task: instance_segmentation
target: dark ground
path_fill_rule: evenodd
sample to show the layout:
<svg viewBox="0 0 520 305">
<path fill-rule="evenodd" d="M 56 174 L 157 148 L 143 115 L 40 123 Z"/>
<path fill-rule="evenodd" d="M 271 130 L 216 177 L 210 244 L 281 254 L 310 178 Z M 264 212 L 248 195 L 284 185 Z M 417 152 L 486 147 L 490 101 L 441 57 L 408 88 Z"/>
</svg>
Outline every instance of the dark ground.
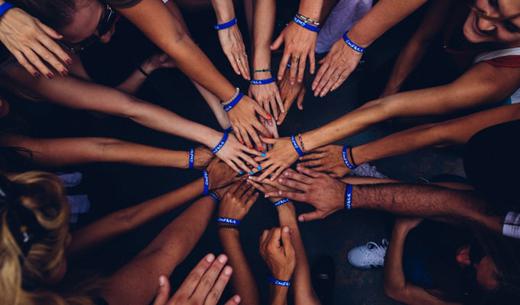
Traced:
<svg viewBox="0 0 520 305">
<path fill-rule="evenodd" d="M 320 255 L 333 256 L 336 271 L 335 304 L 392 304 L 383 292 L 383 270 L 362 271 L 351 268 L 346 259 L 346 252 L 353 247 L 373 240 L 378 241 L 389 235 L 393 218 L 383 213 L 355 211 L 347 213 L 338 213 L 325 220 L 300 225 L 311 264 Z M 281 135 L 312 129 L 340 116 L 379 94 L 399 47 L 416 27 L 419 14 L 411 17 L 372 46 L 364 58 L 365 62 L 342 87 L 325 98 L 316 99 L 308 92 L 304 104 L 305 110 L 300 112 L 294 107 L 280 130 Z M 83 225 L 102 215 L 175 189 L 200 176 L 200 172 L 110 164 L 97 164 L 64 170 L 78 170 L 84 173 L 84 184 L 76 191 L 88 193 L 93 205 L 92 212 L 80 219 Z M 60 135 L 77 135 L 108 136 L 161 147 L 184 149 L 191 147 L 192 143 L 147 129 L 126 120 L 71 111 L 52 106 L 31 104 L 28 115 L 45 127 L 32 132 L 41 136 Z M 171 109 L 181 115 L 217 128 L 217 124 L 206 105 L 188 80 L 178 70 L 162 70 L 153 74 L 140 91 L 139 97 Z M 112 45 L 93 48 L 84 55 L 85 64 L 94 68 L 89 69 L 93 76 L 106 83 L 113 83 L 147 57 L 152 49 L 136 37 L 136 32 L 125 32 L 119 28 Z M 444 173 L 464 175 L 457 151 L 430 149 L 374 163 L 380 171 L 390 177 L 411 181 Z M 106 274 L 123 264 L 147 244 L 167 222 L 181 211 L 175 211 L 90 253 L 73 264 L 84 269 L 98 270 Z M 258 254 L 258 238 L 263 229 L 276 225 L 275 210 L 261 198 L 246 218 L 242 227 L 243 245 L 260 283 L 264 282 L 265 269 Z M 212 11 L 185 12 L 185 16 L 195 39 L 221 71 L 245 91 L 248 85 L 233 74 L 221 51 L 216 34 L 208 31 L 215 20 Z M 219 253 L 221 249 L 212 223 L 193 253 L 172 276 L 174 283 L 179 282 L 197 261 L 207 252 Z M 400 129 L 400 125 L 384 123 L 347 139 L 350 144 L 357 145 Z M 433 80 L 439 79 L 442 57 L 434 52 L 427 57 L 425 68 L 413 78 Z M 287 20 L 293 10 L 285 6 L 279 20 Z M 128 43 L 127 36 L 132 37 L 130 51 L 123 46 Z M 281 55 L 275 54 L 275 62 Z"/>
</svg>

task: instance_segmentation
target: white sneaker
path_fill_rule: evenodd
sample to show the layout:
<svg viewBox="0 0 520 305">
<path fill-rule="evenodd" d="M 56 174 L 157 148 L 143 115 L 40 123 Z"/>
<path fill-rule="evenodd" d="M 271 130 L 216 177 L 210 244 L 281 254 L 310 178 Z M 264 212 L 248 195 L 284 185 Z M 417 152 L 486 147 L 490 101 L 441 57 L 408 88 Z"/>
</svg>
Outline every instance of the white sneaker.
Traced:
<svg viewBox="0 0 520 305">
<path fill-rule="evenodd" d="M 383 238 L 380 245 L 375 242 L 368 242 L 367 244 L 353 248 L 348 252 L 347 257 L 349 263 L 355 267 L 365 269 L 376 268 L 384 266 L 384 260 L 387 248 L 388 248 L 388 240 Z"/>
</svg>

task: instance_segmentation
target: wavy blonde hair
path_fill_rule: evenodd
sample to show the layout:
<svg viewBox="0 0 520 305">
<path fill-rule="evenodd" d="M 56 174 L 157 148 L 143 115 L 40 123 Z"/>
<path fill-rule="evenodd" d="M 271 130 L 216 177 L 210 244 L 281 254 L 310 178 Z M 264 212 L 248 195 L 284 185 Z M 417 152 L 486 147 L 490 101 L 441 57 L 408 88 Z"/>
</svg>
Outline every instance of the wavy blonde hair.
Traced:
<svg viewBox="0 0 520 305">
<path fill-rule="evenodd" d="M 33 212 L 38 222 L 46 231 L 42 239 L 35 242 L 22 260 L 23 254 L 7 224 L 7 209 L 0 210 L 0 303 L 12 305 L 93 305 L 92 300 L 86 296 L 64 296 L 50 288 L 39 288 L 28 290 L 24 289 L 23 283 L 30 283 L 35 287 L 46 287 L 52 275 L 56 273 L 65 260 L 65 248 L 68 236 L 69 207 L 67 202 L 62 184 L 56 176 L 48 173 L 40 172 L 28 172 L 8 177 L 12 182 L 23 186 L 24 192 L 19 194 L 18 201 L 27 208 Z"/>
</svg>

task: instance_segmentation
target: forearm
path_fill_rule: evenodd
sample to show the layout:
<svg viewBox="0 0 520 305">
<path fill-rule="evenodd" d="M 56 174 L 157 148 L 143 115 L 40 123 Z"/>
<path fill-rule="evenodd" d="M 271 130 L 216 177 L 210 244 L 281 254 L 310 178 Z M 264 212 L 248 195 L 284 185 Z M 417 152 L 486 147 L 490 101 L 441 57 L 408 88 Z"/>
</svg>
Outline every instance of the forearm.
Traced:
<svg viewBox="0 0 520 305">
<path fill-rule="evenodd" d="M 74 254 L 85 249 L 104 242 L 116 236 L 130 231 L 143 224 L 176 208 L 200 195 L 203 190 L 203 182 L 201 178 L 191 183 L 176 190 L 134 206 L 114 212 L 90 224 L 74 233 L 74 237 L 69 249 L 70 254 Z"/>
<path fill-rule="evenodd" d="M 400 88 L 411 73 L 422 59 L 427 49 L 427 45 L 426 45 L 414 40 L 410 41 L 400 54 L 395 63 L 386 86 L 386 89 Z"/>
<path fill-rule="evenodd" d="M 253 54 L 253 65 L 254 69 L 271 69 L 271 53 L 270 46 L 274 29 L 276 10 L 276 0 L 264 0 L 262 1 L 255 1 L 254 18 L 254 31 Z"/>
<path fill-rule="evenodd" d="M 465 191 L 453 190 L 441 187 L 430 185 L 398 184 L 380 184 L 376 185 L 353 185 L 352 208 L 383 210 L 394 214 L 414 216 L 424 218 L 445 218 L 458 219 L 473 223 L 477 223 L 493 231 L 500 233 L 502 228 L 500 217 L 489 216 L 484 213 L 486 202 L 478 196 L 473 191 Z"/>
<path fill-rule="evenodd" d="M 288 288 L 286 287 L 276 286 L 272 286 L 270 289 L 270 305 L 287 305 L 287 300 Z"/>
<path fill-rule="evenodd" d="M 120 10 L 122 14 L 138 27 L 152 41 L 167 54 L 173 58 L 181 70 L 191 79 L 196 81 L 220 98 L 223 102 L 228 100 L 235 94 L 235 89 L 214 66 L 207 57 L 189 37 L 180 24 L 164 6 L 160 1 L 150 0 L 143 0 L 133 7 Z"/>
<path fill-rule="evenodd" d="M 135 94 L 147 78 L 148 75 L 145 75 L 141 70 L 137 69 L 127 78 L 127 79 L 116 87 L 118 89 L 122 91 L 131 94 Z"/>
<path fill-rule="evenodd" d="M 232 0 L 212 0 L 211 2 L 215 12 L 217 18 L 217 22 L 219 23 L 223 23 L 229 21 L 234 18 L 235 18 L 235 14 L 234 5 Z"/>
<path fill-rule="evenodd" d="M 293 283 L 294 295 L 296 300 L 295 303 L 299 304 L 298 299 L 300 298 L 304 299 L 308 302 L 310 298 L 317 300 L 317 298 L 312 287 L 311 276 L 308 260 L 306 255 L 305 248 L 299 229 L 295 209 L 292 203 L 288 203 L 281 206 L 277 207 L 280 226 L 288 226 L 291 231 L 291 237 L 296 255 L 296 264 L 293 279 Z"/>
<path fill-rule="evenodd" d="M 405 288 L 406 282 L 402 264 L 403 256 L 403 251 L 406 238 L 408 231 L 398 224 L 397 223 L 394 227 L 390 242 L 385 259 L 384 274 L 384 284 L 385 292 L 390 295 Z"/>
<path fill-rule="evenodd" d="M 384 158 L 407 153 L 420 149 L 433 146 L 459 144 L 465 143 L 476 133 L 488 127 L 513 120 L 520 119 L 520 105 L 510 105 L 494 108 L 489 110 L 483 111 L 467 116 L 439 123 L 420 126 L 411 129 L 396 133 L 378 140 L 352 148 L 352 154 L 353 158 L 357 164 L 361 164 Z"/>
<path fill-rule="evenodd" d="M 349 37 L 359 45 L 363 47 L 367 47 L 391 28 L 427 2 L 427 0 L 412 0 L 408 1 L 390 0 L 382 0 L 377 3 L 370 11 L 353 26 L 349 33 Z"/>
<path fill-rule="evenodd" d="M 240 242 L 239 231 L 234 229 L 220 228 L 219 231 L 219 237 L 225 252 L 229 258 L 229 263 L 234 270 L 232 280 L 233 286 L 237 294 L 241 296 L 242 300 L 241 304 L 248 305 L 255 305 L 259 304 L 259 295 L 256 283 L 253 275 L 242 249 Z"/>
<path fill-rule="evenodd" d="M 300 3 L 299 7 L 298 12 L 299 13 L 307 17 L 312 18 L 318 20 L 320 19 L 320 17 L 323 5 L 323 0 L 301 0 Z"/>
<path fill-rule="evenodd" d="M 197 83 L 193 82 L 196 88 L 207 103 L 211 109 L 215 116 L 221 128 L 224 129 L 231 127 L 231 124 L 226 112 L 224 110 L 219 99 L 213 94 L 205 88 Z"/>
</svg>

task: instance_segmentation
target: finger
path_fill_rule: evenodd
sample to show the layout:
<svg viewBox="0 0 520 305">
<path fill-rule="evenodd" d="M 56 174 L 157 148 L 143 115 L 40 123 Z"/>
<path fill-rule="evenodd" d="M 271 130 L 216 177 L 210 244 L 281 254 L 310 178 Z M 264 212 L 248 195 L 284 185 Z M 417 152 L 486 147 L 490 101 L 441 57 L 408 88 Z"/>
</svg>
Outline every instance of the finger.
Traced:
<svg viewBox="0 0 520 305">
<path fill-rule="evenodd" d="M 262 142 L 266 143 L 267 144 L 274 144 L 272 145 L 276 144 L 277 140 L 278 139 L 267 138 L 265 137 L 261 137 Z"/>
<path fill-rule="evenodd" d="M 299 158 L 300 161 L 307 161 L 312 160 L 321 159 L 325 157 L 325 154 L 323 153 L 316 153 L 317 150 L 314 150 L 316 151 L 305 155 L 304 156 Z"/>
<path fill-rule="evenodd" d="M 260 244 L 261 246 L 265 244 L 269 235 L 269 230 L 264 230 L 260 238 Z"/>
<path fill-rule="evenodd" d="M 278 104 L 277 103 L 276 98 L 275 96 L 271 96 L 269 102 L 273 114 L 275 119 L 277 120 L 279 116 Z"/>
<path fill-rule="evenodd" d="M 270 47 L 272 51 L 279 49 L 282 44 L 284 40 L 284 32 L 283 30 L 280 34 Z"/>
<path fill-rule="evenodd" d="M 304 222 L 316 220 L 324 218 L 324 217 L 323 213 L 317 210 L 315 210 L 315 211 L 307 213 L 302 214 L 298 216 L 298 220 L 301 222 Z"/>
<path fill-rule="evenodd" d="M 73 63 L 71 58 L 63 49 L 60 45 L 59 45 L 53 40 L 48 37 L 44 36 L 38 38 L 41 44 L 49 50 L 58 57 L 61 61 L 65 63 L 69 64 Z"/>
<path fill-rule="evenodd" d="M 232 195 L 236 196 L 237 193 L 240 186 L 241 186 L 242 182 L 237 182 L 233 184 L 228 191 L 229 194 Z"/>
<path fill-rule="evenodd" d="M 250 171 L 250 168 L 246 165 L 244 161 L 243 161 L 237 157 L 231 160 L 244 172 L 247 173 Z"/>
<path fill-rule="evenodd" d="M 328 94 L 332 88 L 333 85 L 340 77 L 337 70 L 335 72 L 331 74 L 322 90 L 320 94 L 320 97 L 322 97 Z"/>
<path fill-rule="evenodd" d="M 259 164 L 252 158 L 246 154 L 240 154 L 239 157 L 240 158 L 246 162 L 250 165 L 258 170 L 259 166 Z"/>
<path fill-rule="evenodd" d="M 299 94 L 297 100 L 297 106 L 300 111 L 303 110 L 303 103 L 305 95 L 305 89 L 303 89 Z"/>
<path fill-rule="evenodd" d="M 54 73 L 51 72 L 45 64 L 41 61 L 39 56 L 35 54 L 33 50 L 29 49 L 24 49 L 26 50 L 23 50 L 24 55 L 27 59 L 40 73 L 48 78 L 50 78 L 54 77 Z"/>
<path fill-rule="evenodd" d="M 351 71 L 347 70 L 345 70 L 340 76 L 334 84 L 332 85 L 331 90 L 332 91 L 333 91 L 340 87 L 345 81 L 348 77 L 350 75 Z"/>
<path fill-rule="evenodd" d="M 272 135 L 270 131 L 264 125 L 258 121 L 257 121 L 253 123 L 253 127 L 257 130 L 258 130 L 259 133 L 264 136 L 271 137 Z M 271 120 L 272 120 L 272 118 L 268 119 Z"/>
<path fill-rule="evenodd" d="M 271 120 L 272 118 L 270 114 L 261 107 L 261 106 L 256 103 L 255 104 L 255 111 L 262 117 L 267 120 Z"/>
<path fill-rule="evenodd" d="M 302 56 L 302 58 L 300 58 L 299 64 L 297 77 L 297 81 L 300 83 L 303 81 L 304 73 L 305 72 L 307 56 Z"/>
<path fill-rule="evenodd" d="M 249 180 L 254 182 L 258 184 L 264 184 L 269 185 L 273 187 L 278 188 L 278 184 L 274 181 L 272 181 L 268 179 L 260 182 L 260 181 L 259 177 L 251 176 L 250 175 Z"/>
<path fill-rule="evenodd" d="M 330 67 L 328 60 L 329 56 L 327 55 L 324 59 L 323 63 L 318 71 L 318 72 L 312 84 L 312 90 L 315 92 L 322 80 L 322 79 L 329 69 Z"/>
<path fill-rule="evenodd" d="M 253 146 L 249 137 L 248 132 L 246 128 L 240 127 L 239 131 L 243 140 L 243 144 L 247 146 L 248 148 L 252 149 L 253 147 Z"/>
<path fill-rule="evenodd" d="M 270 238 L 268 242 L 268 247 L 272 249 L 276 249 L 280 247 L 281 245 L 280 240 L 281 242 L 281 230 L 280 228 L 276 228 L 272 230 L 271 229 L 271 234 Z"/>
<path fill-rule="evenodd" d="M 202 304 L 215 284 L 220 275 L 223 268 L 228 260 L 227 256 L 223 255 L 219 255 L 217 259 L 215 259 L 211 265 L 207 270 L 201 279 L 191 298 L 197 304 Z"/>
<path fill-rule="evenodd" d="M 270 161 L 269 161 L 264 164 L 263 162 L 261 165 L 263 170 L 264 170 L 262 174 L 258 178 L 259 181 L 262 181 L 270 175 L 276 170 L 276 167 L 271 164 Z"/>
<path fill-rule="evenodd" d="M 334 67 L 330 67 L 322 78 L 316 90 L 315 91 L 315 95 L 324 96 L 323 93 L 323 92 L 325 88 L 331 80 L 331 77 L 336 73 L 336 69 Z"/>
<path fill-rule="evenodd" d="M 271 180 L 273 181 L 279 177 L 285 169 L 283 167 L 279 167 L 274 173 L 275 174 L 272 174 Z"/>
<path fill-rule="evenodd" d="M 245 79 L 250 80 L 249 71 L 248 61 L 247 56 L 246 56 L 244 51 L 242 51 L 242 52 L 239 56 L 240 60 L 240 64 L 239 67 L 242 75 Z"/>
<path fill-rule="evenodd" d="M 64 37 L 53 29 L 42 23 L 38 20 L 35 20 L 35 21 L 39 28 L 49 36 L 54 39 L 60 39 Z"/>
<path fill-rule="evenodd" d="M 277 124 L 278 126 L 282 125 L 286 117 L 288 112 L 282 112 L 278 120 L 277 119 Z"/>
<path fill-rule="evenodd" d="M 305 192 L 308 191 L 309 187 L 308 185 L 295 180 L 289 179 L 285 177 L 278 179 L 278 182 L 283 185 L 291 188 L 296 190 Z"/>
<path fill-rule="evenodd" d="M 318 172 L 314 170 L 308 168 L 297 166 L 297 171 L 301 173 L 314 178 L 318 178 L 321 174 Z"/>
<path fill-rule="evenodd" d="M 296 192 L 282 191 L 280 190 L 276 192 L 268 192 L 266 195 L 269 197 L 278 197 L 287 198 L 294 201 L 305 202 L 306 196 L 305 194 Z"/>
<path fill-rule="evenodd" d="M 188 295 L 192 295 L 194 290 L 196 289 L 203 276 L 213 263 L 215 260 L 215 256 L 212 254 L 208 254 L 197 264 L 186 278 L 177 291 L 177 293 L 182 293 Z"/>
<path fill-rule="evenodd" d="M 248 198 L 246 204 L 246 206 L 247 210 L 251 210 L 250 209 L 254 203 L 255 203 L 259 196 L 259 193 L 255 193 L 254 195 L 247 197 Z"/>
<path fill-rule="evenodd" d="M 264 193 L 268 190 L 265 187 L 253 180 L 249 179 L 248 179 L 248 183 L 252 185 L 255 189 L 263 193 Z M 254 177 L 250 177 L 248 178 L 253 178 Z"/>
<path fill-rule="evenodd" d="M 163 275 L 162 274 L 159 278 L 159 288 L 156 296 L 153 305 L 165 305 L 167 302 L 169 297 L 170 289 L 170 285 L 169 281 L 167 277 Z"/>
<path fill-rule="evenodd" d="M 263 144 L 255 129 L 251 127 L 249 127 L 248 126 L 247 131 L 249 135 L 253 141 L 257 149 L 263 150 Z"/>
<path fill-rule="evenodd" d="M 237 59 L 235 58 L 234 54 L 226 54 L 227 57 L 234 71 L 237 75 L 240 75 L 240 70 Z"/>
<path fill-rule="evenodd" d="M 241 297 L 238 295 L 233 296 L 230 300 L 229 300 L 224 304 L 226 305 L 236 305 L 240 304 L 241 300 Z"/>
<path fill-rule="evenodd" d="M 42 74 L 36 70 L 29 62 L 21 52 L 17 51 L 16 50 L 13 54 L 20 65 L 24 67 L 29 73 L 35 77 L 37 77 Z"/>
<path fill-rule="evenodd" d="M 64 66 L 64 64 L 57 59 L 48 49 L 39 44 L 34 44 L 33 49 L 38 55 L 38 56 L 50 65 L 57 71 L 61 73 L 59 74 L 65 75 L 68 73 L 68 69 Z"/>
<path fill-rule="evenodd" d="M 244 146 L 240 149 L 244 152 L 250 155 L 259 156 L 263 155 L 262 154 L 262 153 L 254 149 L 246 148 L 248 147 Z"/>
<path fill-rule="evenodd" d="M 231 167 L 234 171 L 238 173 L 243 172 L 243 171 L 238 168 L 231 160 L 224 160 L 227 165 Z"/>
<path fill-rule="evenodd" d="M 278 88 L 276 88 L 275 93 L 275 99 L 277 103 L 281 113 L 283 113 L 287 111 L 289 109 L 285 109 L 285 107 L 282 99 L 280 95 L 280 92 Z"/>
<path fill-rule="evenodd" d="M 283 178 L 286 178 L 291 179 L 304 184 L 309 185 L 313 184 L 313 179 L 312 179 L 307 176 L 297 172 L 293 170 L 288 170 L 283 173 Z"/>
<path fill-rule="evenodd" d="M 220 299 L 221 296 L 223 292 L 231 277 L 233 271 L 231 267 L 230 266 L 226 266 L 222 271 L 219 276 L 217 280 L 209 292 L 205 300 L 204 305 L 216 305 Z"/>
<path fill-rule="evenodd" d="M 282 230 L 281 235 L 282 242 L 284 250 L 287 256 L 292 256 L 294 253 L 294 249 L 292 241 L 289 227 L 285 226 Z"/>
<path fill-rule="evenodd" d="M 312 160 L 308 161 L 300 163 L 301 166 L 309 168 L 315 167 L 323 165 L 323 160 Z"/>
<path fill-rule="evenodd" d="M 236 194 L 237 198 L 242 199 L 248 190 L 252 189 L 252 187 L 243 180 L 243 181 L 240 182 L 240 185 L 238 189 L 237 190 Z"/>
<path fill-rule="evenodd" d="M 296 82 L 296 78 L 297 78 L 299 62 L 302 59 L 298 56 L 300 55 L 292 54 L 290 71 L 289 78 L 291 84 L 293 84 Z"/>
<path fill-rule="evenodd" d="M 244 144 L 244 142 L 241 132 L 241 128 L 237 126 L 233 126 L 235 125 L 231 126 L 233 127 L 233 133 L 231 134 L 234 134 L 238 141 L 242 144 Z"/>
<path fill-rule="evenodd" d="M 315 51 L 314 53 L 315 48 L 312 48 L 309 52 L 309 57 L 310 69 L 310 73 L 313 74 L 315 73 L 315 66 L 316 68 L 315 61 Z"/>
<path fill-rule="evenodd" d="M 285 49 L 284 54 L 280 63 L 278 74 L 278 80 L 282 80 L 283 77 L 286 72 L 288 63 L 289 63 L 290 57 L 290 53 L 286 50 Z"/>
</svg>

